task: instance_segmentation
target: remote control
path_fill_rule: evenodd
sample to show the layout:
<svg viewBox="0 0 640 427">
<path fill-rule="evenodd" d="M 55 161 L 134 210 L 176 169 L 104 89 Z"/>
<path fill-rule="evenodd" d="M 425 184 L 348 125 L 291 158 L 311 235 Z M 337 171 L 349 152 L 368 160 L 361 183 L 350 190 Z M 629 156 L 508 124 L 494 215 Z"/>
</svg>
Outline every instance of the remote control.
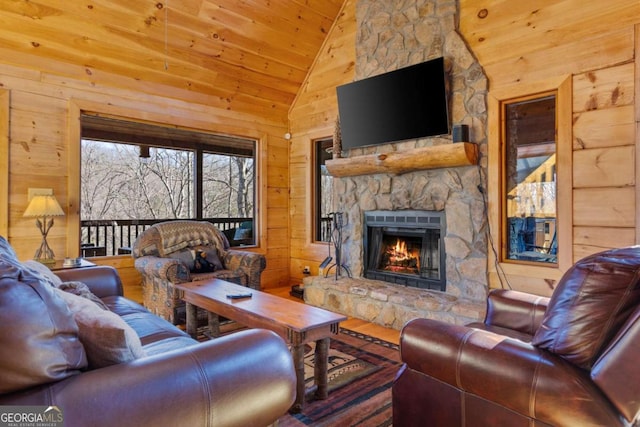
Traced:
<svg viewBox="0 0 640 427">
<path fill-rule="evenodd" d="M 249 293 L 247 294 L 229 294 L 228 293 L 227 298 L 232 299 L 236 299 L 251 298 L 253 294 Z"/>
</svg>

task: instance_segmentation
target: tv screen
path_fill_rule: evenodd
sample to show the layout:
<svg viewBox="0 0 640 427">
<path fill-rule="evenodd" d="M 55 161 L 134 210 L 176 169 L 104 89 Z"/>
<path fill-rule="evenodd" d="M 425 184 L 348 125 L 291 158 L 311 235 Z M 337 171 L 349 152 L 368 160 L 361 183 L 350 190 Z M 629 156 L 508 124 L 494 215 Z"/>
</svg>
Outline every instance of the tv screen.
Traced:
<svg viewBox="0 0 640 427">
<path fill-rule="evenodd" d="M 444 58 L 437 58 L 425 62 L 337 87 L 337 94 L 342 140 L 342 148 L 345 150 L 357 147 L 431 136 L 449 134 L 448 106 L 445 82 Z"/>
</svg>

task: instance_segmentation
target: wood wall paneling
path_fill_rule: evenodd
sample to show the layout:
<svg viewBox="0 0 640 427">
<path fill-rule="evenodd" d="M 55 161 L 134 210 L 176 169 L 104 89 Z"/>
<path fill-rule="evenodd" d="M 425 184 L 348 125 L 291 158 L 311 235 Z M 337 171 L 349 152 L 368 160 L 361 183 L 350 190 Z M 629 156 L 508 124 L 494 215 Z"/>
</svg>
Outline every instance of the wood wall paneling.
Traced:
<svg viewBox="0 0 640 427">
<path fill-rule="evenodd" d="M 635 228 L 635 187 L 626 187 L 622 188 L 612 187 L 604 188 L 590 188 L 576 189 L 574 192 L 574 204 L 573 221 L 575 226 L 620 227 Z"/>
<path fill-rule="evenodd" d="M 314 140 L 333 136 L 337 112 L 336 86 L 353 81 L 355 68 L 355 39 L 356 35 L 355 0 L 346 0 L 343 5 L 342 9 L 314 63 L 313 67 L 303 83 L 289 112 L 289 124 L 292 137 L 289 155 L 290 169 L 289 183 L 290 187 L 291 243 L 291 264 L 289 273 L 291 285 L 300 284 L 304 276 L 301 272 L 305 266 L 309 266 L 313 275 L 318 273 L 318 266 L 327 255 L 327 243 L 312 242 L 313 206 L 312 175 L 312 145 Z"/>
<path fill-rule="evenodd" d="M 0 83 L 12 92 L 10 119 L 12 124 L 9 163 L 10 181 L 8 235 L 21 260 L 31 258 L 41 238 L 32 220 L 22 218 L 22 213 L 26 207 L 27 187 L 51 188 L 67 213 L 65 217 L 57 219 L 48 239 L 58 257 L 71 256 L 77 254 L 77 193 L 78 177 L 71 177 L 70 171 L 77 175 L 79 133 L 71 129 L 77 129 L 77 117 L 80 110 L 93 111 L 139 120 L 174 124 L 178 126 L 252 137 L 270 142 L 260 145 L 262 152 L 271 146 L 278 155 L 270 156 L 260 153 L 265 186 L 261 192 L 263 207 L 259 208 L 260 222 L 265 237 L 257 250 L 269 254 L 271 244 L 275 242 L 275 251 L 269 264 L 280 270 L 273 273 L 265 272 L 264 287 L 280 285 L 288 274 L 288 244 L 286 219 L 288 210 L 288 159 L 286 155 L 286 142 L 282 136 L 287 131 L 285 110 L 273 110 L 270 115 L 255 116 L 196 103 L 188 99 L 172 99 L 164 96 L 164 86 L 145 83 L 145 91 L 109 86 L 111 82 L 122 78 L 117 76 L 88 82 L 67 77 L 42 78 L 46 74 L 0 63 Z M 133 266 L 133 260 L 127 256 L 95 260 L 116 266 L 122 274 L 126 289 L 134 289 L 141 281 Z M 71 75 L 76 66 L 50 61 L 43 69 L 63 70 L 68 67 Z M 275 224 L 277 235 L 285 238 L 270 238 L 271 220 Z M 272 207 L 282 214 L 267 216 Z"/>
<path fill-rule="evenodd" d="M 635 229 L 627 227 L 603 227 L 591 226 L 587 227 L 577 226 L 574 229 L 574 262 L 591 254 L 610 249 L 620 247 L 631 246 L 635 244 Z"/>
<path fill-rule="evenodd" d="M 580 149 L 600 147 L 608 147 L 633 144 L 635 140 L 634 109 L 634 105 L 628 105 L 614 108 L 607 108 L 582 112 L 574 115 L 573 138 L 574 149 Z"/>
<path fill-rule="evenodd" d="M 619 106 L 628 105 L 634 105 L 635 88 L 634 75 L 635 64 L 632 62 L 621 65 L 587 72 L 575 75 L 573 79 L 573 112 L 574 114 L 586 111 L 597 110 Z"/>
<path fill-rule="evenodd" d="M 550 45 L 528 52 L 522 56 L 512 56 L 507 60 L 484 66 L 485 71 L 492 83 L 507 84 L 515 84 L 525 82 L 533 82 L 564 74 L 575 74 L 628 62 L 633 59 L 633 32 L 629 26 L 620 30 L 601 33 L 570 43 L 564 43 L 556 46 Z M 544 41 L 533 44 L 533 46 L 545 45 Z M 510 44 L 506 49 L 512 48 L 515 44 Z"/>
<path fill-rule="evenodd" d="M 636 147 L 640 146 L 640 24 L 635 24 L 635 60 L 634 73 L 635 77 L 634 81 L 635 87 L 634 93 L 636 102 L 635 103 L 635 135 L 634 144 Z M 640 212 L 640 185 L 636 185 L 635 188 L 636 203 L 635 210 L 636 217 L 635 230 L 635 235 L 634 244 L 640 244 L 640 220 L 638 216 Z M 635 155 L 636 173 L 636 177 L 640 172 L 640 150 L 636 149 Z"/>
<path fill-rule="evenodd" d="M 596 2 L 585 2 L 578 0 L 542 0 L 533 2 L 515 2 L 508 0 L 493 0 L 489 2 L 481 0 L 459 0 L 460 28 L 475 54 L 483 65 L 504 64 L 512 60 L 520 58 L 525 59 L 529 52 L 543 53 L 556 46 L 571 46 L 574 42 L 587 41 L 595 35 L 608 32 L 612 29 L 632 28 L 640 15 L 640 4 L 634 0 L 616 0 L 608 3 Z M 569 50 L 563 61 L 571 65 L 576 57 L 581 58 L 583 53 Z M 537 63 L 530 62 L 531 67 L 542 69 L 557 58 L 550 58 Z M 601 44 L 602 49 L 599 56 L 609 56 L 610 52 Z"/>
<path fill-rule="evenodd" d="M 627 146 L 581 150 L 574 151 L 573 161 L 574 165 L 573 176 L 575 188 L 615 187 L 635 186 L 635 148 L 632 144 Z"/>
<path fill-rule="evenodd" d="M 105 70 L 121 77 L 119 84 L 140 84 L 136 90 L 156 94 L 154 85 L 167 85 L 166 96 L 175 95 L 177 99 L 188 99 L 187 92 L 209 96 L 212 102 L 208 104 L 223 109 L 256 113 L 255 108 L 281 115 L 288 109 L 342 3 L 342 0 L 300 3 L 293 7 L 289 2 L 181 1 L 176 4 L 167 3 L 96 0 L 89 7 L 73 2 L 55 2 L 46 0 L 37 3 L 15 2 L 5 4 L 0 12 L 3 27 L 0 37 L 0 44 L 9 49 L 9 54 L 31 54 L 47 60 L 82 65 L 83 70 L 71 70 L 59 66 L 55 72 L 78 79 L 105 81 L 99 76 Z"/>
<path fill-rule="evenodd" d="M 10 93 L 8 90 L 0 89 L 0 236 L 7 238 L 8 234 L 9 204 L 9 128 L 10 106 Z"/>
</svg>

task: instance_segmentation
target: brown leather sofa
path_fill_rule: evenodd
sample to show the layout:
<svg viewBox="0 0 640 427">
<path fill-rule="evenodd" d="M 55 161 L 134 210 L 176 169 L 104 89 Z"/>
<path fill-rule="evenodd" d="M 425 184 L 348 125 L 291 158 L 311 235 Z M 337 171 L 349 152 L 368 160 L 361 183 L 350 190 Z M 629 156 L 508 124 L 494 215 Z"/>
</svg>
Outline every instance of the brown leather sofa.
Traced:
<svg viewBox="0 0 640 427">
<path fill-rule="evenodd" d="M 509 290 L 494 290 L 489 294 L 485 322 L 461 326 L 425 319 L 417 319 L 407 323 L 401 332 L 401 355 L 404 363 L 393 385 L 393 427 L 412 426 L 452 427 L 457 426 L 528 426 L 636 426 L 640 413 L 640 247 L 611 250 L 590 256 L 576 263 L 561 279 L 551 299 Z"/>
<path fill-rule="evenodd" d="M 38 405 L 55 406 L 62 411 L 65 426 L 265 426 L 273 423 L 291 407 L 295 399 L 296 377 L 290 353 L 284 341 L 274 333 L 264 330 L 246 330 L 200 344 L 177 327 L 154 315 L 136 303 L 123 297 L 121 282 L 115 270 L 109 267 L 91 267 L 62 271 L 57 275 L 65 282 L 81 281 L 115 313 L 133 329 L 139 338 L 144 355 L 129 362 L 94 368 L 88 365 L 77 336 L 82 337 L 82 329 L 71 322 L 61 299 L 52 293 L 50 284 L 43 284 L 42 277 L 26 269 L 12 257 L 12 250 L 0 236 L 0 392 L 0 405 Z"/>
</svg>

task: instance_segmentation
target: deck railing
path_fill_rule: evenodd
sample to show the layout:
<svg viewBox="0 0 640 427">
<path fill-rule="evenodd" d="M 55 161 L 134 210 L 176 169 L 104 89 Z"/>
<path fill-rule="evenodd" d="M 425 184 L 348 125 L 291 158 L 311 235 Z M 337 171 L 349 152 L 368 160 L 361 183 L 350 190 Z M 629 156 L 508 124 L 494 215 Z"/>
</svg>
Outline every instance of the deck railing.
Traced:
<svg viewBox="0 0 640 427">
<path fill-rule="evenodd" d="M 122 255 L 131 254 L 131 248 L 139 234 L 154 224 L 166 221 L 170 219 L 143 219 L 139 220 L 87 220 L 81 221 L 81 256 L 86 257 Z M 201 220 L 211 222 L 226 235 L 232 247 L 256 243 L 251 237 L 251 243 L 245 239 L 241 241 L 234 240 L 234 232 L 242 223 L 253 222 L 253 218 L 206 218 Z M 329 242 L 331 232 L 331 217 L 322 218 L 321 233 L 322 241 Z"/>
<path fill-rule="evenodd" d="M 146 219 L 142 220 L 89 220 L 81 221 L 81 253 L 82 257 L 106 256 L 130 254 L 132 246 L 139 234 L 154 224 L 170 220 L 168 219 Z M 239 228 L 242 223 L 253 222 L 253 218 L 205 218 L 200 220 L 210 222 L 226 234 L 232 246 L 236 246 L 240 244 L 233 239 L 235 229 Z M 242 244 L 248 244 L 245 239 Z"/>
</svg>

